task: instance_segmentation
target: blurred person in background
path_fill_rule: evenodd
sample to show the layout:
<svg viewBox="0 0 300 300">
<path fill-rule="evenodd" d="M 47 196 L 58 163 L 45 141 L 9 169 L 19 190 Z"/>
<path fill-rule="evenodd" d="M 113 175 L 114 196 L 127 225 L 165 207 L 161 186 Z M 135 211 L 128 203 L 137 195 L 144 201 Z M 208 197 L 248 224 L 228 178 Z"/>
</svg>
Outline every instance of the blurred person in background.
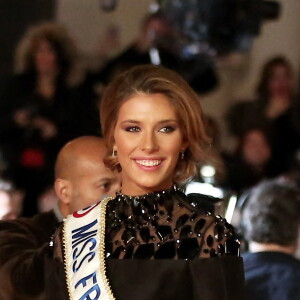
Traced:
<svg viewBox="0 0 300 300">
<path fill-rule="evenodd" d="M 265 181 L 261 183 L 253 189 L 247 201 L 243 211 L 242 226 L 246 240 L 249 244 L 249 252 L 244 254 L 243 253 L 247 289 L 249 300 L 283 300 L 300 299 L 300 261 L 295 258 L 295 254 L 299 235 L 300 221 L 300 189 L 291 181 L 282 178 L 278 178 L 270 181 Z"/>
<path fill-rule="evenodd" d="M 223 184 L 226 188 L 231 189 L 240 195 L 241 193 L 257 184 L 260 181 L 267 178 L 272 177 L 272 166 L 271 162 L 272 158 L 272 150 L 267 131 L 262 128 L 256 127 L 246 129 L 238 140 L 238 144 L 235 152 L 231 153 L 223 153 L 226 170 L 226 179 Z"/>
<path fill-rule="evenodd" d="M 59 199 L 58 198 L 54 188 L 52 187 L 48 187 L 50 188 L 46 188 L 44 192 L 39 196 L 37 206 L 38 204 L 38 213 L 42 213 L 47 212 L 51 210 L 56 206 Z"/>
<path fill-rule="evenodd" d="M 94 136 L 82 136 L 71 141 L 62 148 L 58 155 L 55 166 L 55 181 L 54 186 L 46 190 L 39 199 L 39 204 L 40 212 L 45 212 L 50 210 L 56 206 L 57 202 L 59 209 L 65 216 L 81 208 L 86 207 L 93 203 L 96 203 L 104 194 L 108 195 L 112 195 L 120 189 L 120 175 L 106 168 L 102 160 L 106 154 L 106 147 L 102 138 Z"/>
<path fill-rule="evenodd" d="M 24 194 L 22 191 L 15 189 L 12 183 L 7 180 L 1 179 L 0 180 L 0 220 L 13 220 L 17 218 L 21 215 L 23 202 Z"/>
<path fill-rule="evenodd" d="M 51 274 L 48 270 L 45 272 L 44 260 L 47 255 L 48 245 L 52 235 L 58 225 L 67 215 L 72 213 L 76 210 L 82 209 L 97 202 L 105 195 L 109 195 L 113 196 L 120 188 L 120 176 L 104 166 L 103 158 L 106 154 L 106 148 L 102 139 L 94 136 L 84 136 L 75 139 L 65 145 L 58 154 L 55 167 L 55 178 L 54 189 L 56 193 L 56 197 L 50 189 L 48 192 L 48 196 L 51 203 L 54 204 L 54 208 L 50 211 L 38 214 L 32 218 L 22 218 L 12 221 L 0 221 L 0 289 L 5 296 L 2 300 L 21 299 L 43 299 L 43 288 L 45 274 L 50 278 Z"/>
<path fill-rule="evenodd" d="M 282 56 L 276 56 L 269 59 L 262 67 L 256 90 L 256 101 L 242 102 L 234 105 L 229 111 L 227 116 L 228 120 L 229 128 L 235 136 L 243 135 L 243 132 L 254 126 L 258 126 L 268 128 L 270 135 L 270 140 L 272 151 L 272 165 L 275 176 L 281 174 L 289 170 L 296 151 L 299 147 L 299 134 L 296 129 L 296 124 L 297 118 L 295 117 L 296 111 L 295 107 L 297 98 L 295 94 L 295 83 L 293 69 L 288 59 Z"/>
<path fill-rule="evenodd" d="M 55 191 L 60 201 L 59 207 L 61 212 L 65 216 L 77 210 L 88 206 L 96 202 L 105 195 L 114 196 L 116 192 L 121 189 L 121 176 L 116 172 L 114 172 L 105 166 L 103 160 L 107 153 L 107 149 L 102 138 L 90 136 L 82 136 L 70 142 L 63 147 L 58 156 L 55 167 L 55 183 L 54 185 Z"/>
<path fill-rule="evenodd" d="M 226 180 L 227 175 L 224 160 L 221 154 L 220 136 L 220 132 L 219 125 L 216 119 L 207 115 L 204 117 L 205 121 L 205 126 L 207 134 L 211 140 L 209 148 L 207 152 L 207 156 L 205 160 L 205 165 L 203 162 L 203 166 L 208 165 L 212 166 L 215 170 L 214 178 L 212 184 L 219 186 Z"/>
<path fill-rule="evenodd" d="M 6 173 L 13 179 L 17 186 L 25 191 L 24 208 L 23 215 L 32 216 L 37 210 L 36 203 L 38 196 L 44 191 L 45 187 L 53 182 L 53 167 L 58 150 L 68 141 L 78 136 L 86 134 L 100 134 L 98 123 L 92 121 L 98 118 L 97 113 L 92 104 L 93 94 L 84 82 L 84 77 L 78 66 L 78 58 L 76 46 L 66 30 L 60 25 L 53 23 L 47 23 L 34 26 L 27 31 L 17 47 L 16 52 L 16 73 L 7 85 L 1 98 L 0 109 L 0 141 L 3 154 L 7 167 Z"/>
<path fill-rule="evenodd" d="M 101 82 L 106 85 L 118 74 L 134 66 L 144 64 L 149 64 L 160 65 L 174 69 L 178 66 L 179 61 L 174 52 L 174 43 L 175 33 L 173 28 L 170 23 L 160 12 L 151 14 L 147 14 L 143 19 L 137 36 L 131 44 L 123 51 L 110 60 L 97 72 L 91 77 L 92 81 Z"/>
</svg>

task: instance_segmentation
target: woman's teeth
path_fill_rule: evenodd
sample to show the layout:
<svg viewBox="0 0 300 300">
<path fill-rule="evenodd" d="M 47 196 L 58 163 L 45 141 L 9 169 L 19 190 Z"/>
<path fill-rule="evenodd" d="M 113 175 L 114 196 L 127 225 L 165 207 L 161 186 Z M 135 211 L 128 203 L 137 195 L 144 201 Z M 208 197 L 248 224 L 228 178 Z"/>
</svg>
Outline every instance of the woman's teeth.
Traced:
<svg viewBox="0 0 300 300">
<path fill-rule="evenodd" d="M 161 160 L 136 160 L 137 163 L 141 165 L 149 167 L 154 166 L 156 166 L 160 164 L 161 162 Z"/>
</svg>

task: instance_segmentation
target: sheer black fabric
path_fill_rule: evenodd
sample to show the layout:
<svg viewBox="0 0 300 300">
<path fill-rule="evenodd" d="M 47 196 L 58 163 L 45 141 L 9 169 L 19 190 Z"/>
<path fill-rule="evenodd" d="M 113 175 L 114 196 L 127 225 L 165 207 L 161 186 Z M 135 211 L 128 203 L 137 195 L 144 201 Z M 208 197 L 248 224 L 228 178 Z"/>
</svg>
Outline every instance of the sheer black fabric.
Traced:
<svg viewBox="0 0 300 300">
<path fill-rule="evenodd" d="M 116 198 L 109 202 L 107 207 L 106 234 L 106 250 L 108 258 L 131 259 L 193 259 L 199 257 L 211 257 L 227 255 L 238 255 L 239 249 L 239 242 L 235 239 L 233 227 L 222 217 L 213 215 L 204 209 L 205 196 L 190 197 L 175 188 L 170 190 L 134 197 L 118 194 Z"/>
</svg>

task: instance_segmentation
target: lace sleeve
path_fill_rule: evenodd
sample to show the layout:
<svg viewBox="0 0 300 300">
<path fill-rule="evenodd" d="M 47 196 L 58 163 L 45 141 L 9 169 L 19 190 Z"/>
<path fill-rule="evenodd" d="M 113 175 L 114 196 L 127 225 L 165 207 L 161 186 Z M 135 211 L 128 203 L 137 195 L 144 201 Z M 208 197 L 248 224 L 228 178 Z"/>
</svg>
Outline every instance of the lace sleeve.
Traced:
<svg viewBox="0 0 300 300">
<path fill-rule="evenodd" d="M 228 223 L 225 218 L 223 218 L 220 216 L 215 216 L 208 213 L 203 217 L 196 223 L 195 229 L 197 232 L 197 225 L 199 228 L 199 223 L 206 223 L 203 227 L 201 235 L 200 246 L 201 250 L 199 256 L 202 257 L 229 256 L 227 255 L 239 256 L 239 250 L 240 244 L 237 238 L 236 238 L 233 226 Z"/>
</svg>

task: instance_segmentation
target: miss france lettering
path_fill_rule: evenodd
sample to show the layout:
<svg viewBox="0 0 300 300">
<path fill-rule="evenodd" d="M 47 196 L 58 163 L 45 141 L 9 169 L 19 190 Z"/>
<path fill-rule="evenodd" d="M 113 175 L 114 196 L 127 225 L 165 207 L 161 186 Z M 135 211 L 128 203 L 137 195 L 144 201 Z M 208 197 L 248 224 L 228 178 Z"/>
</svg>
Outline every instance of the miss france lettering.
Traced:
<svg viewBox="0 0 300 300">
<path fill-rule="evenodd" d="M 85 222 L 79 222 L 81 226 L 84 223 L 84 225 L 73 229 L 72 231 L 72 262 L 70 266 L 72 274 L 71 277 L 71 283 L 73 290 L 75 287 L 75 293 L 79 298 L 74 298 L 81 300 L 96 300 L 100 298 L 101 292 L 99 284 L 99 269 L 94 266 L 99 266 L 98 262 L 99 258 L 99 241 L 97 240 L 99 224 L 97 217 L 93 217 L 90 213 L 98 204 L 94 205 L 73 214 L 74 219 L 71 221 L 84 217 Z M 72 224 L 76 224 L 76 221 Z"/>
</svg>

